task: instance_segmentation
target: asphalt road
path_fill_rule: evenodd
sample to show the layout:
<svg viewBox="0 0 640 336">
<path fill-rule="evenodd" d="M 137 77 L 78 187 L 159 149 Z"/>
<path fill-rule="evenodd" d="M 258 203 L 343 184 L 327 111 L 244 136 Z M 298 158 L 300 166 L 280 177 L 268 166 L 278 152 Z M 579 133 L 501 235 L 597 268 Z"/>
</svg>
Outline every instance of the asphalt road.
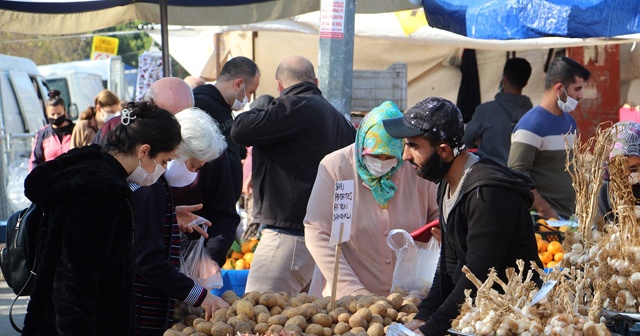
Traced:
<svg viewBox="0 0 640 336">
<path fill-rule="evenodd" d="M 15 298 L 15 295 L 12 290 L 7 285 L 3 278 L 0 282 L 0 336 L 14 336 L 21 335 L 13 329 L 9 320 L 9 312 L 12 303 Z M 13 313 L 14 320 L 19 327 L 22 327 L 29 297 L 19 297 L 14 306 Z"/>
</svg>

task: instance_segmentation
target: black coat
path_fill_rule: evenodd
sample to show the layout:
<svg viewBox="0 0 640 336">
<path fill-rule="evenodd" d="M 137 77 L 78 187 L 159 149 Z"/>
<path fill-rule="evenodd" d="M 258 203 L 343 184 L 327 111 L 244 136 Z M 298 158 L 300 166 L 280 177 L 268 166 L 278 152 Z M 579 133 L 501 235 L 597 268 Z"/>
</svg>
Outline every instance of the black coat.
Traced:
<svg viewBox="0 0 640 336">
<path fill-rule="evenodd" d="M 303 221 L 311 191 L 316 177 L 319 163 L 327 154 L 354 143 L 356 132 L 352 124 L 323 97 L 318 87 L 312 83 L 304 82 L 289 87 L 264 110 L 254 109 L 243 113 L 236 117 L 231 132 L 232 139 L 244 146 L 253 146 L 252 179 L 254 198 L 254 218 L 256 222 L 281 228 L 297 230 L 302 233 L 304 229 Z"/>
<path fill-rule="evenodd" d="M 451 320 L 458 316 L 459 308 L 464 301 L 464 289 L 472 289 L 475 296 L 476 288 L 466 277 L 461 269 L 465 264 L 480 281 L 485 281 L 490 268 L 495 268 L 500 278 L 506 282 L 506 268 L 515 268 L 517 259 L 522 259 L 529 270 L 530 261 L 535 261 L 539 267 L 543 267 L 539 259 L 532 221 L 529 209 L 533 201 L 531 189 L 536 186 L 531 179 L 498 163 L 489 159 L 482 159 L 474 165 L 460 188 L 460 196 L 445 221 L 441 210 L 440 219 L 443 236 L 439 268 L 436 273 L 432 287 L 428 295 L 419 306 L 419 311 L 415 318 L 427 322 L 419 329 L 426 335 L 445 335 L 451 326 Z M 438 203 L 442 209 L 447 183 L 445 179 L 439 186 Z"/>
<path fill-rule="evenodd" d="M 246 157 L 246 148 L 240 146 L 230 138 L 230 133 L 233 122 L 233 118 L 231 106 L 227 103 L 218 89 L 214 85 L 209 84 L 196 87 L 193 91 L 195 102 L 195 107 L 199 108 L 207 112 L 217 122 L 219 127 L 227 142 L 227 148 L 225 151 L 229 157 L 230 170 L 234 195 L 234 203 L 240 198 L 242 190 L 243 173 L 241 160 Z"/>
<path fill-rule="evenodd" d="M 134 263 L 133 252 L 133 212 L 130 188 L 126 182 L 127 173 L 120 163 L 110 155 L 102 153 L 97 145 L 74 149 L 35 168 L 25 180 L 25 194 L 30 200 L 44 208 L 48 215 L 49 221 L 40 226 L 38 247 L 41 258 L 25 320 L 24 335 L 128 335 L 131 325 L 132 291 Z"/>
</svg>

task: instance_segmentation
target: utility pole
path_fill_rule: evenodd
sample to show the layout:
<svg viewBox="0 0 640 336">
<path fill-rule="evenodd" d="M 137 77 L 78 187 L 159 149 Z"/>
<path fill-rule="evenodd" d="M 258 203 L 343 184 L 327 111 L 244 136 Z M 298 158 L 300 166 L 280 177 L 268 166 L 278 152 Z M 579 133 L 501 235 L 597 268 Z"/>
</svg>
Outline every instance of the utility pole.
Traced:
<svg viewBox="0 0 640 336">
<path fill-rule="evenodd" d="M 319 85 L 324 97 L 339 111 L 344 114 L 346 118 L 350 120 L 351 109 L 353 66 L 355 13 L 356 9 L 355 0 L 321 0 L 321 7 L 320 36 L 319 49 L 318 72 Z"/>
</svg>

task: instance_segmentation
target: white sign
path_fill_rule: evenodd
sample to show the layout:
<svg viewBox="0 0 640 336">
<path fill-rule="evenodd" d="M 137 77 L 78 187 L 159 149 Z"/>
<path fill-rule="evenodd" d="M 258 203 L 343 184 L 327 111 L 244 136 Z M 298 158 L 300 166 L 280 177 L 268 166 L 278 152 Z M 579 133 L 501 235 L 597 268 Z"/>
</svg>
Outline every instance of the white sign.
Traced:
<svg viewBox="0 0 640 336">
<path fill-rule="evenodd" d="M 350 236 L 353 208 L 354 186 L 354 180 L 344 180 L 335 182 L 334 203 L 332 221 L 332 227 L 330 239 L 330 244 L 335 245 L 349 240 Z M 342 223 L 342 235 L 340 235 L 340 229 Z"/>
<path fill-rule="evenodd" d="M 321 4 L 320 19 L 320 30 L 319 28 L 320 38 L 333 39 L 344 39 L 345 6 L 346 0 L 322 0 Z"/>
<path fill-rule="evenodd" d="M 532 300 L 531 305 L 532 306 L 547 296 L 547 295 L 556 284 L 558 282 L 554 280 L 551 280 L 544 283 L 541 288 L 536 294 Z"/>
</svg>

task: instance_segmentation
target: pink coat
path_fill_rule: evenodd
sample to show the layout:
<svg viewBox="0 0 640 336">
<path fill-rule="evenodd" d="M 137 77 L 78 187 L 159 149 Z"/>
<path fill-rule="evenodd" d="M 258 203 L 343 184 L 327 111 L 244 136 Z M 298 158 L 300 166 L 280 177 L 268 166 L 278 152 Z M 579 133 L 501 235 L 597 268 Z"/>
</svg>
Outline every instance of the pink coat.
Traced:
<svg viewBox="0 0 640 336">
<path fill-rule="evenodd" d="M 390 293 L 395 262 L 395 253 L 387 246 L 386 239 L 389 231 L 395 229 L 403 229 L 410 232 L 437 218 L 439 212 L 436 199 L 437 185 L 418 177 L 410 164 L 406 161 L 391 178 L 397 187 L 394 197 L 389 201 L 387 209 L 383 209 L 378 205 L 369 189 L 358 176 L 355 166 L 354 144 L 327 155 L 321 162 L 315 183 L 308 204 L 306 216 L 304 220 L 306 245 L 317 264 L 311 286 L 310 294 L 322 297 L 331 295 L 331 280 L 333 276 L 335 253 L 335 247 L 328 244 L 331 231 L 334 189 L 335 181 L 355 179 L 351 235 L 350 240 L 342 245 L 337 291 L 337 298 L 349 295 L 365 294 L 369 292 L 386 296 Z"/>
</svg>

